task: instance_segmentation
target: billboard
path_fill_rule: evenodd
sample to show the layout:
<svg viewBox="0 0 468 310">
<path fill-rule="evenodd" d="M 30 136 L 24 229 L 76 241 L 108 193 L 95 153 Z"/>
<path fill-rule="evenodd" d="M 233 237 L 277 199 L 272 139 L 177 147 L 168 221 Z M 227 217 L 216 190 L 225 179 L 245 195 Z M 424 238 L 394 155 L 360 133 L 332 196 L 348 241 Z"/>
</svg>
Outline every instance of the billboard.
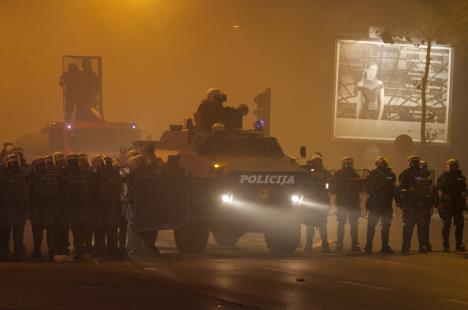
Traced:
<svg viewBox="0 0 468 310">
<path fill-rule="evenodd" d="M 380 42 L 345 40 L 339 40 L 337 44 L 334 107 L 334 139 L 345 139 L 392 141 L 399 135 L 406 134 L 412 137 L 414 141 L 420 141 L 421 101 L 421 81 L 424 73 L 426 53 L 426 47 L 409 44 L 387 44 Z M 427 92 L 427 123 L 426 136 L 428 141 L 435 143 L 448 143 L 449 126 L 452 60 L 452 49 L 444 46 L 436 46 L 432 48 L 431 64 Z"/>
</svg>

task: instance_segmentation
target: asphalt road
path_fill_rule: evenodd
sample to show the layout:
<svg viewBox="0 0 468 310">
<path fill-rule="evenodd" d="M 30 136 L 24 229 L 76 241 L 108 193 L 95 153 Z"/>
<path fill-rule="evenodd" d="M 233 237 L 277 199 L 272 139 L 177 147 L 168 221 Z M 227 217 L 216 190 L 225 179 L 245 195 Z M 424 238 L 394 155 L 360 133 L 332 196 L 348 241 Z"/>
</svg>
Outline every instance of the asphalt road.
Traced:
<svg viewBox="0 0 468 310">
<path fill-rule="evenodd" d="M 133 258 L 123 261 L 99 261 L 91 257 L 81 263 L 55 264 L 44 262 L 0 263 L 0 309 L 244 309 L 463 309 L 468 309 L 468 261 L 463 254 L 441 252 L 440 221 L 434 217 L 431 241 L 435 251 L 429 254 L 412 253 L 405 256 L 398 253 L 386 256 L 375 254 L 370 256 L 345 254 L 341 256 L 321 253 L 318 238 L 313 252 L 307 255 L 300 248 L 292 258 L 272 258 L 265 247 L 262 236 L 257 234 L 246 234 L 234 249 L 223 248 L 211 242 L 205 254 L 201 256 L 181 256 L 176 253 L 171 232 L 161 233 L 157 241 L 162 253 L 159 257 Z M 391 245 L 399 250 L 401 239 L 401 229 L 397 215 L 392 228 Z M 329 219 L 330 240 L 334 240 L 334 218 Z M 360 239 L 364 240 L 365 219 L 362 219 Z M 416 235 L 413 242 L 416 251 Z M 378 250 L 379 239 L 374 247 Z"/>
</svg>

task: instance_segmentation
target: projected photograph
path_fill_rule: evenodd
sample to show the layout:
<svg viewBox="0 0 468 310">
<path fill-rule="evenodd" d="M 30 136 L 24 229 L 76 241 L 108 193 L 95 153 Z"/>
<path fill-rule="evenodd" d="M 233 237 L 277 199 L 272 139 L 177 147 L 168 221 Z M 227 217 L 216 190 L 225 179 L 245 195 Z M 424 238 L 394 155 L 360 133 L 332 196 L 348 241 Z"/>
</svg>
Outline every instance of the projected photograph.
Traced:
<svg viewBox="0 0 468 310">
<path fill-rule="evenodd" d="M 334 137 L 340 139 L 378 140 L 393 141 L 398 135 L 406 134 L 412 137 L 414 141 L 420 141 L 421 103 L 421 81 L 424 73 L 426 52 L 426 47 L 409 44 L 388 44 L 377 42 L 341 40 L 337 43 L 336 73 L 335 80 Z M 452 55 L 452 48 L 435 46 L 432 50 L 431 63 L 427 92 L 427 122 L 426 137 L 429 142 L 438 143 L 448 143 Z"/>
</svg>

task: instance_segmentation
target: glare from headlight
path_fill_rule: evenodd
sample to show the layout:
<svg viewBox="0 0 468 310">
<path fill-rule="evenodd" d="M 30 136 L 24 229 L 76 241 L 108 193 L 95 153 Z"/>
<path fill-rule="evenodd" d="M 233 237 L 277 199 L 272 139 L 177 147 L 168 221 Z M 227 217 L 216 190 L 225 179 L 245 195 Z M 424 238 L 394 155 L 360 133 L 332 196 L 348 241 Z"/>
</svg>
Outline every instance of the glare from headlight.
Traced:
<svg viewBox="0 0 468 310">
<path fill-rule="evenodd" d="M 293 194 L 290 198 L 293 205 L 294 205 L 298 206 L 302 204 L 303 200 L 303 195 L 299 194 Z"/>
<path fill-rule="evenodd" d="M 233 195 L 231 194 L 224 194 L 221 196 L 221 200 L 224 205 L 228 205 L 232 204 L 233 200 Z"/>
</svg>

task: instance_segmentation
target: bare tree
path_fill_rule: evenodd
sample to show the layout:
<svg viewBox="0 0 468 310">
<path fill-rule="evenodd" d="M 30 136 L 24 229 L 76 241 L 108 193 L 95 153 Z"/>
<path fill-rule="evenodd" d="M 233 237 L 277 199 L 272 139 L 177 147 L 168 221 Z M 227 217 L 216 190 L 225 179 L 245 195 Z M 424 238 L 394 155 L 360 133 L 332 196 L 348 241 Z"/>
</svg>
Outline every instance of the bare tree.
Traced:
<svg viewBox="0 0 468 310">
<path fill-rule="evenodd" d="M 468 36 L 468 0 L 408 0 L 402 1 L 388 0 L 381 1 L 382 16 L 385 16 L 384 20 L 385 26 L 391 35 L 392 41 L 409 42 L 418 46 L 422 45 L 426 47 L 425 64 L 424 70 L 419 87 L 421 91 L 421 128 L 420 132 L 421 146 L 421 153 L 426 145 L 426 144 L 432 140 L 434 133 L 427 129 L 427 122 L 428 118 L 427 107 L 427 90 L 429 85 L 431 65 L 431 55 L 434 44 L 449 44 L 455 47 L 465 43 Z"/>
</svg>

